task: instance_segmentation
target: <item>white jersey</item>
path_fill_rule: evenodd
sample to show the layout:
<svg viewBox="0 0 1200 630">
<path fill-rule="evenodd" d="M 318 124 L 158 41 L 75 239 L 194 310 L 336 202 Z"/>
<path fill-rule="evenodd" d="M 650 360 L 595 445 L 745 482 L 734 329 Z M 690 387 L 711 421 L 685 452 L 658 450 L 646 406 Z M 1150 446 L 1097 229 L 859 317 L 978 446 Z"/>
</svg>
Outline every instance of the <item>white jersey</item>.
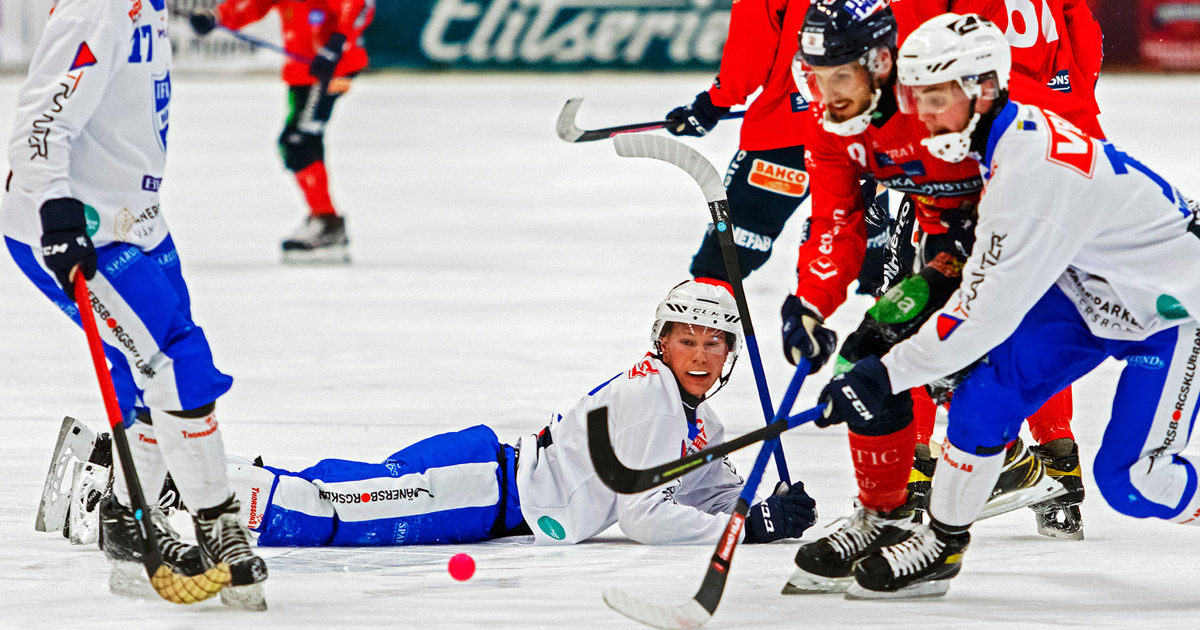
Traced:
<svg viewBox="0 0 1200 630">
<path fill-rule="evenodd" d="M 29 245 L 40 245 L 41 227 L 38 210 L 48 199 L 73 197 L 85 204 L 89 235 L 97 247 L 116 241 L 132 243 L 146 250 L 155 247 L 168 235 L 159 207 L 159 191 L 164 171 L 171 90 L 171 53 L 165 0 L 60 0 L 51 14 L 19 94 L 14 127 L 7 153 L 11 169 L 0 214 L 0 228 L 8 236 Z"/>
<path fill-rule="evenodd" d="M 1180 192 L 1144 165 L 1108 143 L 1092 139 L 1054 113 L 1011 102 L 996 116 L 982 164 L 986 183 L 980 204 L 974 249 L 963 270 L 961 288 L 915 336 L 895 346 L 884 358 L 894 393 L 919 386 L 965 367 L 1011 336 L 1029 310 L 1056 283 L 1072 300 L 1093 334 L 1108 339 L 1140 340 L 1200 315 L 1200 234 L 1195 215 Z"/>
<path fill-rule="evenodd" d="M 629 538 L 645 544 L 715 543 L 721 535 L 743 487 L 743 480 L 727 461 L 715 462 L 662 487 L 635 495 L 619 495 L 607 487 L 596 475 L 588 449 L 586 418 L 588 412 L 606 406 L 614 451 L 624 465 L 638 469 L 663 464 L 723 440 L 723 426 L 706 402 L 698 405 L 691 438 L 677 381 L 668 367 L 648 354 L 640 363 L 592 391 L 567 412 L 556 415 L 545 431 L 549 437 L 528 436 L 520 439 L 517 479 L 521 510 L 538 543 L 567 544 L 586 540 L 616 523 Z"/>
</svg>

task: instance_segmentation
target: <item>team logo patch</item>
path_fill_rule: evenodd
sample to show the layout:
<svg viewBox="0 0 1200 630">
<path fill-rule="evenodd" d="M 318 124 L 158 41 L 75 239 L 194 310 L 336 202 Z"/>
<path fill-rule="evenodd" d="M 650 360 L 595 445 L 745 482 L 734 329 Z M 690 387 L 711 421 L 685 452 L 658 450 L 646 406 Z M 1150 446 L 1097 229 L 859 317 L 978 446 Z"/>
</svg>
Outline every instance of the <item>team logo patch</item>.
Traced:
<svg viewBox="0 0 1200 630">
<path fill-rule="evenodd" d="M 642 377 L 646 377 L 659 374 L 658 370 L 653 365 L 649 359 L 646 359 L 629 370 L 628 377 L 630 379 Z"/>
<path fill-rule="evenodd" d="M 1066 93 L 1070 93 L 1072 90 L 1070 80 L 1069 71 L 1064 69 L 1058 72 L 1046 85 L 1053 90 Z"/>
<path fill-rule="evenodd" d="M 944 314 L 939 314 L 936 325 L 939 339 L 944 341 L 962 324 L 964 320 L 956 317 Z"/>
<path fill-rule="evenodd" d="M 161 150 L 165 153 L 167 146 L 167 138 L 169 126 L 169 107 L 171 96 L 171 84 L 170 73 L 168 72 L 161 77 L 154 77 L 153 86 L 155 109 L 155 122 L 157 134 Z"/>
<path fill-rule="evenodd" d="M 747 182 L 753 186 L 791 197 L 804 197 L 808 191 L 808 175 L 805 171 L 776 164 L 759 159 L 755 159 L 752 164 L 752 169 Z"/>
<path fill-rule="evenodd" d="M 821 256 L 809 264 L 809 271 L 821 280 L 827 280 L 838 274 L 838 267 L 831 259 L 826 256 Z"/>
<path fill-rule="evenodd" d="M 73 71 L 78 69 L 92 66 L 96 64 L 97 60 L 85 40 L 79 46 L 70 67 L 68 71 Z"/>
<path fill-rule="evenodd" d="M 798 113 L 807 111 L 810 107 L 810 103 L 800 92 L 794 92 L 790 94 L 791 109 L 793 113 Z"/>
</svg>

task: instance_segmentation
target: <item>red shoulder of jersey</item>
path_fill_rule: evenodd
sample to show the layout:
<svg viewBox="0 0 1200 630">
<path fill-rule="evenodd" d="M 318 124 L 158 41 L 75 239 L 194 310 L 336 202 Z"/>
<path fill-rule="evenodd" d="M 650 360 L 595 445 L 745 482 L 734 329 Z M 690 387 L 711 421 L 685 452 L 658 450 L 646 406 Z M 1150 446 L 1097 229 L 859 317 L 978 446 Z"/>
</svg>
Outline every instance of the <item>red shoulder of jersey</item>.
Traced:
<svg viewBox="0 0 1200 630">
<path fill-rule="evenodd" d="M 1068 93 L 1056 91 L 1026 76 L 1015 72 L 1010 76 L 1009 89 L 1010 97 L 1017 102 L 1032 105 L 1055 112 L 1094 138 L 1104 139 L 1105 135 L 1099 123 L 1093 105 Z"/>
</svg>

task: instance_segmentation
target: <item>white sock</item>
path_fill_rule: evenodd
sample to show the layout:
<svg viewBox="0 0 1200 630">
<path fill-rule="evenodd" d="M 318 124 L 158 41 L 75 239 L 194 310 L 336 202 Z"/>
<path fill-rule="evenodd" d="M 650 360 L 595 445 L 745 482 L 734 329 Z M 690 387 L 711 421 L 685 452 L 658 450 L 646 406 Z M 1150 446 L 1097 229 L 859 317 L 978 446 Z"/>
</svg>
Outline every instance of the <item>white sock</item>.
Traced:
<svg viewBox="0 0 1200 630">
<path fill-rule="evenodd" d="M 983 456 L 968 453 L 956 447 L 947 440 L 946 446 L 943 450 L 932 481 L 929 500 L 929 513 L 931 517 L 947 525 L 964 527 L 973 523 L 980 513 L 997 481 L 1003 467 L 1005 450 L 993 455 Z"/>
<path fill-rule="evenodd" d="M 130 450 L 143 495 L 147 505 L 156 505 L 167 473 L 167 467 L 160 452 L 153 425 L 138 421 L 125 430 Z M 114 477 L 113 492 L 119 502 L 128 508 L 132 503 L 125 480 L 122 462 L 114 444 L 113 460 L 114 464 Z"/>
<path fill-rule="evenodd" d="M 214 411 L 201 418 L 182 418 L 162 411 L 154 410 L 152 416 L 156 427 L 160 450 L 184 503 L 192 512 L 217 506 L 229 498 L 231 494 L 227 477 L 225 452 L 221 435 Z"/>
</svg>

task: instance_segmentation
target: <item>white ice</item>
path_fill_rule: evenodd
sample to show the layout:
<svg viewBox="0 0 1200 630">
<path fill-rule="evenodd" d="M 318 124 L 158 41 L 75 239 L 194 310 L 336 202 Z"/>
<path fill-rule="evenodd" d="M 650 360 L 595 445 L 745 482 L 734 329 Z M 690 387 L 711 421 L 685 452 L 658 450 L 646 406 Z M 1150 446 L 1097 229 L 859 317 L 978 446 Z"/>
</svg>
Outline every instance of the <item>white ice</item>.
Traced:
<svg viewBox="0 0 1200 630">
<path fill-rule="evenodd" d="M 278 240 L 304 216 L 299 195 L 274 153 L 285 93 L 275 78 L 177 77 L 171 115 L 170 158 L 162 196 L 193 296 L 195 316 L 211 340 L 218 365 L 237 379 L 219 406 L 228 451 L 302 467 L 324 456 L 375 460 L 430 434 L 486 422 L 508 441 L 541 427 L 550 414 L 629 365 L 647 349 L 653 306 L 685 273 L 709 217 L 699 191 L 686 175 L 662 163 L 618 158 L 608 142 L 567 145 L 554 135 L 554 121 L 566 97 L 587 97 L 578 119 L 583 128 L 653 120 L 706 86 L 705 75 L 477 75 L 399 74 L 362 77 L 340 105 L 327 137 L 335 200 L 349 217 L 354 265 L 303 269 L 279 264 Z M 184 609 L 158 600 L 127 600 L 108 594 L 103 554 L 33 530 L 36 505 L 60 420 L 67 413 L 100 428 L 104 415 L 82 335 L 1 256 L 0 278 L 0 628 L 62 627 L 71 624 L 126 628 L 243 627 L 632 628 L 636 625 L 606 608 L 599 594 L 609 584 L 675 603 L 695 593 L 712 546 L 653 548 L 627 542 L 615 528 L 597 540 L 569 548 L 541 548 L 513 541 L 465 546 L 352 549 L 263 549 L 270 571 L 267 613 L 235 613 L 211 601 Z M 713 628 L 817 627 L 1196 627 L 1200 613 L 1200 529 L 1121 517 L 1092 489 L 1083 505 L 1087 540 L 1067 543 L 1038 536 L 1028 509 L 978 523 L 961 573 L 944 599 L 902 603 L 848 602 L 837 596 L 784 597 L 778 594 L 791 569 L 796 542 L 739 548 L 723 603 L 709 625 Z M 1109 136 L 1186 191 L 1200 195 L 1200 117 L 1188 114 L 1200 100 L 1200 77 L 1104 76 L 1099 87 Z M 803 481 L 819 503 L 822 526 L 849 512 L 854 491 L 844 428 L 801 427 L 784 436 L 791 475 Z M 806 206 L 792 219 L 768 265 L 748 279 L 747 288 L 773 394 L 778 398 L 790 372 L 779 351 L 777 308 L 794 281 L 793 266 Z M 1107 421 L 1119 365 L 1108 363 L 1078 382 L 1075 433 L 1089 466 Z M 741 358 L 734 382 L 713 401 L 733 436 L 763 424 L 747 357 Z M 736 151 L 738 124 L 733 121 L 705 139 L 689 140 L 722 170 Z M 445 569 L 450 555 L 470 552 L 480 567 L 472 581 L 455 583 Z M 10 129 L 19 78 L 0 77 L 0 129 Z M 854 327 L 867 301 L 856 297 L 832 320 L 844 334 Z M 812 405 L 828 372 L 811 378 L 798 404 Z M 733 457 L 745 472 L 758 449 L 753 447 Z M 1179 261 L 1181 273 L 1197 273 L 1195 261 Z"/>
</svg>

